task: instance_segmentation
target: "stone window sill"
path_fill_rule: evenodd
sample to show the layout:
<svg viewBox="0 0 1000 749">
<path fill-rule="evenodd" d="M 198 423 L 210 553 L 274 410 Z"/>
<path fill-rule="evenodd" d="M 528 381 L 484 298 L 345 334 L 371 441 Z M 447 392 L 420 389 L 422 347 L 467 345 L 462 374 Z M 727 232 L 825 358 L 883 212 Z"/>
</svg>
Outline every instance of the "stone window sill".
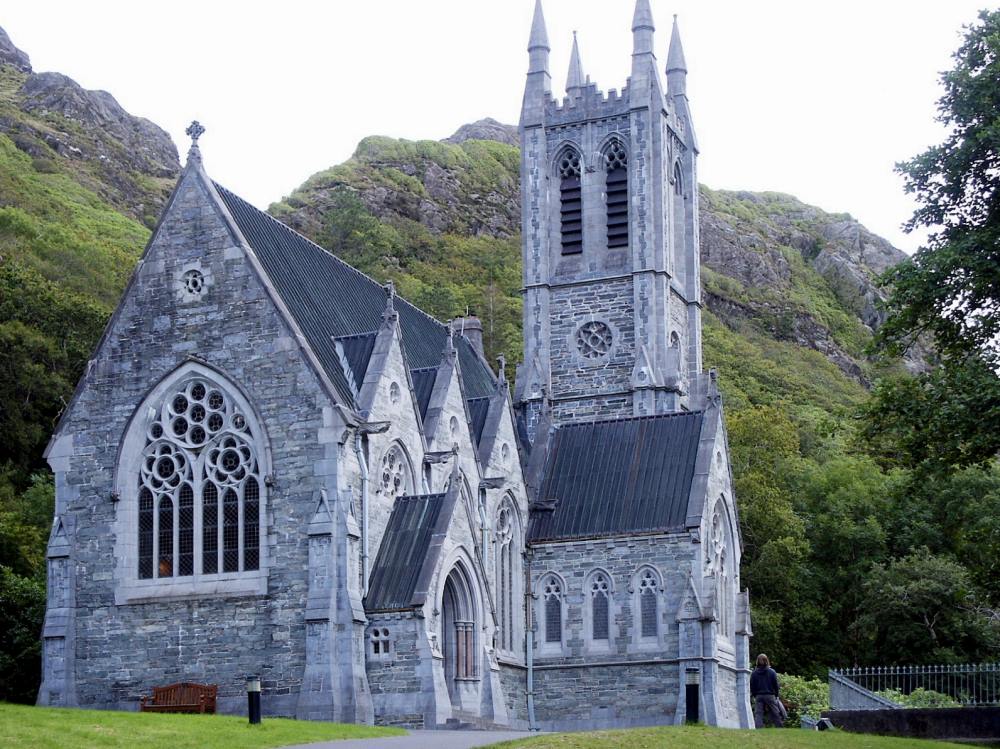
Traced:
<svg viewBox="0 0 1000 749">
<path fill-rule="evenodd" d="M 138 581 L 134 580 L 119 585 L 115 592 L 116 605 L 136 604 L 156 601 L 219 597 L 247 597 L 267 594 L 267 571 L 256 572 L 225 575 L 218 575 L 173 579 L 168 582 L 163 579 Z"/>
</svg>

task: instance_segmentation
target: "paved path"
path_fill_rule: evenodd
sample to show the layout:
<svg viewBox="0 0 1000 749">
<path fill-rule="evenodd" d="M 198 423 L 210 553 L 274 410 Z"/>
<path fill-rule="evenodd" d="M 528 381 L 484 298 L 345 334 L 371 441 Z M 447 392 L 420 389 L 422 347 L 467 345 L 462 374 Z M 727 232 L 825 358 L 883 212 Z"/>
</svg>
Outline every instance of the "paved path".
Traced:
<svg viewBox="0 0 1000 749">
<path fill-rule="evenodd" d="M 439 730 L 428 731 L 414 730 L 406 735 L 382 738 L 340 740 L 287 747 L 283 749 L 470 749 L 508 740 L 523 738 L 536 735 L 525 731 L 485 731 Z"/>
</svg>

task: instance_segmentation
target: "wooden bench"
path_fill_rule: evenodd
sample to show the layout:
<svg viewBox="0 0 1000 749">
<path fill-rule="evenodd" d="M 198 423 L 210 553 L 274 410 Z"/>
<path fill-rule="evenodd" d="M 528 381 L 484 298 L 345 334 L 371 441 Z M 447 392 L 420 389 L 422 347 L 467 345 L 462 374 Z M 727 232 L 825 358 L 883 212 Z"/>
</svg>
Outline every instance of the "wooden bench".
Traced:
<svg viewBox="0 0 1000 749">
<path fill-rule="evenodd" d="M 218 685 L 204 685 L 187 682 L 183 682 L 161 687 L 153 687 L 153 697 L 143 696 L 140 701 L 140 711 L 147 712 L 209 713 L 215 714 Z"/>
</svg>

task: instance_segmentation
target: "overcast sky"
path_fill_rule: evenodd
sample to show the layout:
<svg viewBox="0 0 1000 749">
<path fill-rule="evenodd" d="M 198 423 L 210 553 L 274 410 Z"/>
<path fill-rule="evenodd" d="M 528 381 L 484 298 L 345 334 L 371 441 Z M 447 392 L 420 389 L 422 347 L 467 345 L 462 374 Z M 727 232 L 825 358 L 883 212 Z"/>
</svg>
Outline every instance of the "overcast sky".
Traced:
<svg viewBox="0 0 1000 749">
<path fill-rule="evenodd" d="M 0 21 L 14 43 L 30 55 L 34 69 L 64 72 L 85 87 L 109 90 L 127 110 L 167 128 L 184 154 L 187 146 L 186 126 L 195 117 L 208 128 L 201 145 L 207 169 L 214 178 L 263 208 L 291 191 L 311 174 L 348 158 L 362 136 L 379 134 L 411 139 L 448 137 L 460 124 L 488 116 L 516 124 L 527 65 L 526 46 L 534 0 L 387 0 L 363 2 L 240 2 L 175 0 L 169 3 L 34 0 L 4 3 Z M 877 0 L 738 2 L 714 0 L 652 0 L 658 57 L 664 65 L 672 15 L 678 13 L 689 71 L 689 93 L 701 149 L 700 181 L 712 188 L 784 191 L 830 211 L 846 211 L 909 252 L 921 241 L 899 230 L 913 209 L 892 166 L 942 139 L 943 131 L 934 120 L 939 72 L 949 68 L 964 25 L 972 22 L 983 0 L 923 3 Z M 632 0 L 544 0 L 555 89 L 562 95 L 573 30 L 577 30 L 585 70 L 602 90 L 622 87 L 630 70 Z"/>
</svg>

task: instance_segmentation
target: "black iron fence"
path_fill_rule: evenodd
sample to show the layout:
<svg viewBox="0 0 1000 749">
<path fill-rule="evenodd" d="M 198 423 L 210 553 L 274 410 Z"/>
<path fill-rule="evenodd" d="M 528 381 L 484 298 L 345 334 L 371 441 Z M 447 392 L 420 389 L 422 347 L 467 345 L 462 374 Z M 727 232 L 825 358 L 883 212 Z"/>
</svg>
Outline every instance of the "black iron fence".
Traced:
<svg viewBox="0 0 1000 749">
<path fill-rule="evenodd" d="M 843 699 L 852 702 L 870 703 L 871 709 L 877 709 L 879 702 L 885 701 L 899 707 L 918 708 L 976 706 L 1000 706 L 1000 663 L 983 664 L 960 664 L 925 666 L 897 666 L 838 669 L 830 671 L 831 699 L 836 691 L 845 691 Z M 862 699 L 864 691 L 870 695 L 872 699 Z M 852 705 L 853 710 L 861 708 L 860 704 Z M 849 689 L 855 684 L 860 690 Z"/>
</svg>

